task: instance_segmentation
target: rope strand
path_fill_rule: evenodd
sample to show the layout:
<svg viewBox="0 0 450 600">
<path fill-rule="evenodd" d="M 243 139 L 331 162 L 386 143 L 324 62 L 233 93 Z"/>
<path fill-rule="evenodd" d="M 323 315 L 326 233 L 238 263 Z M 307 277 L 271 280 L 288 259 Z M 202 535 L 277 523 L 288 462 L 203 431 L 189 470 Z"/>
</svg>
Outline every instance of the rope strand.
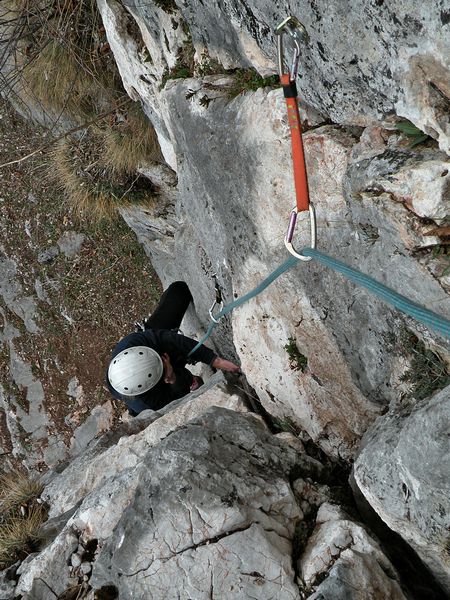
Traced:
<svg viewBox="0 0 450 600">
<path fill-rule="evenodd" d="M 389 304 L 446 337 L 450 339 L 450 321 L 444 317 L 411 300 L 356 269 L 313 248 L 306 248 L 300 252 L 305 256 L 310 256 L 330 268 L 340 273 L 357 284 L 363 287 Z M 217 321 L 252 298 L 259 294 L 285 272 L 297 264 L 299 260 L 292 255 L 251 291 L 227 305 L 215 316 Z M 188 356 L 192 355 L 211 335 L 218 323 L 212 322 L 209 326 L 205 335 L 191 351 Z"/>
</svg>

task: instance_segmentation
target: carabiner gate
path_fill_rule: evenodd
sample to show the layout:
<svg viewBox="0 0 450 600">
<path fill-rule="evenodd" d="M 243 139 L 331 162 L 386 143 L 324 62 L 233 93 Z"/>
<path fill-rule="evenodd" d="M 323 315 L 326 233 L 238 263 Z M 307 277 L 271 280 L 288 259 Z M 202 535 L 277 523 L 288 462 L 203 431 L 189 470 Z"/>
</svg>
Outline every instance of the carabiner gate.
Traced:
<svg viewBox="0 0 450 600">
<path fill-rule="evenodd" d="M 302 261 L 310 261 L 313 257 L 308 257 L 301 254 L 296 251 L 292 243 L 292 239 L 293 239 L 297 221 L 298 211 L 296 206 L 292 209 L 287 232 L 284 241 L 286 247 L 291 254 Z M 309 247 L 314 249 L 316 246 L 316 222 L 315 211 L 313 203 L 309 201 L 310 229 L 311 242 Z"/>
</svg>

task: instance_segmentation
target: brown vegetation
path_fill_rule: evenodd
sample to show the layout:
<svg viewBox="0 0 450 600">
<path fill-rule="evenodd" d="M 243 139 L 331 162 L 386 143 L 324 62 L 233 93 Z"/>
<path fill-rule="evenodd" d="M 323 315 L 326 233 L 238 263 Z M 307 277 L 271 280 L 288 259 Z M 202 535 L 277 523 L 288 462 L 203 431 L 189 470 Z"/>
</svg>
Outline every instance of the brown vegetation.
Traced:
<svg viewBox="0 0 450 600">
<path fill-rule="evenodd" d="M 50 155 L 50 171 L 64 189 L 67 197 L 78 213 L 89 215 L 95 219 L 115 215 L 117 207 L 135 203 L 153 203 L 154 188 L 135 172 L 139 166 L 163 160 L 155 131 L 137 103 L 123 107 L 124 92 L 119 74 L 107 41 L 95 0 L 56 0 L 50 3 L 28 0 L 9 0 L 15 26 L 9 33 L 15 48 L 15 69 L 20 75 L 20 86 L 13 86 L 23 103 L 38 104 L 56 128 L 67 121 L 78 124 L 88 123 L 80 135 L 58 141 Z M 102 116 L 110 110 L 109 119 Z"/>
<path fill-rule="evenodd" d="M 37 502 L 37 498 L 41 494 L 43 487 L 37 480 L 18 472 L 11 472 L 3 475 L 0 479 L 1 490 L 0 495 L 0 568 L 5 568 L 19 559 L 23 559 L 31 552 L 36 551 L 40 538 L 40 530 L 47 517 L 47 510 L 43 504 Z"/>
</svg>

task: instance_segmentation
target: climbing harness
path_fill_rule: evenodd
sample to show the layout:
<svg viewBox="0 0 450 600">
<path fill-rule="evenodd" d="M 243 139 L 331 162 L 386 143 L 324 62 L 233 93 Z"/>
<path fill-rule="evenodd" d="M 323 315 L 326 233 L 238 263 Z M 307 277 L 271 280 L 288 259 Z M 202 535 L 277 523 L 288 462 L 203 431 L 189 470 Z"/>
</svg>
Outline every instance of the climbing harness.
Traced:
<svg viewBox="0 0 450 600">
<path fill-rule="evenodd" d="M 288 228 L 284 241 L 286 247 L 291 254 L 302 261 L 310 261 L 311 257 L 305 256 L 295 250 L 293 240 L 299 212 L 308 211 L 310 220 L 311 247 L 316 248 L 316 223 L 314 206 L 309 199 L 308 183 L 302 138 L 302 134 L 298 103 L 296 83 L 300 54 L 299 40 L 309 41 L 309 37 L 305 28 L 295 17 L 291 16 L 282 21 L 275 31 L 277 38 L 278 71 L 286 102 L 289 128 L 290 128 L 296 203 L 291 212 Z M 283 36 L 288 34 L 295 45 L 290 68 L 285 69 Z"/>
<path fill-rule="evenodd" d="M 189 357 L 208 339 L 222 318 L 264 290 L 281 275 L 301 261 L 309 261 L 313 258 L 358 284 L 407 315 L 412 317 L 450 339 L 450 320 L 414 302 L 365 274 L 323 253 L 316 249 L 316 224 L 314 208 L 309 199 L 307 176 L 301 133 L 301 129 L 295 80 L 297 75 L 300 51 L 299 40 L 302 36 L 307 42 L 309 36 L 302 24 L 294 17 L 288 17 L 276 28 L 278 57 L 278 69 L 287 105 L 289 126 L 291 132 L 292 150 L 296 196 L 296 205 L 292 210 L 284 245 L 292 255 L 257 286 L 245 295 L 224 306 L 221 291 L 217 281 L 217 275 L 213 276 L 215 282 L 216 298 L 209 311 L 211 322 L 205 335 L 190 352 Z M 297 221 L 298 212 L 309 211 L 311 232 L 311 247 L 303 248 L 300 252 L 296 251 L 292 243 Z M 295 48 L 290 69 L 286 73 L 284 69 L 283 36 L 286 32 L 293 40 Z M 220 310 L 214 316 L 213 311 L 220 304 Z"/>
</svg>

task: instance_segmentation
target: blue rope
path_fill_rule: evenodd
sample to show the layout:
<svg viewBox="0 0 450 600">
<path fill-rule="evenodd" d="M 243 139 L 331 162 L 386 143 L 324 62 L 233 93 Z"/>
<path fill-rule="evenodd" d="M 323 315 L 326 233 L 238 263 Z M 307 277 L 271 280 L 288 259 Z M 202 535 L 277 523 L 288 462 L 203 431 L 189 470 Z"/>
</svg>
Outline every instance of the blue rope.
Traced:
<svg viewBox="0 0 450 600">
<path fill-rule="evenodd" d="M 371 277 L 315 249 L 308 248 L 302 251 L 304 255 L 313 257 L 325 265 L 342 274 L 351 280 L 360 285 L 401 311 L 440 333 L 446 337 L 450 338 L 450 321 L 444 317 L 437 314 L 421 305 L 414 302 L 377 281 Z"/>
<path fill-rule="evenodd" d="M 315 249 L 307 248 L 300 251 L 303 255 L 310 256 L 362 286 L 399 310 L 412 317 L 445 336 L 450 338 L 450 320 L 412 301 L 363 273 Z M 218 320 L 260 293 L 281 275 L 300 261 L 292 255 L 256 287 L 248 293 L 225 306 L 215 317 Z M 213 321 L 209 326 L 205 335 L 191 351 L 188 356 L 192 355 L 211 335 L 217 324 Z"/>
</svg>

